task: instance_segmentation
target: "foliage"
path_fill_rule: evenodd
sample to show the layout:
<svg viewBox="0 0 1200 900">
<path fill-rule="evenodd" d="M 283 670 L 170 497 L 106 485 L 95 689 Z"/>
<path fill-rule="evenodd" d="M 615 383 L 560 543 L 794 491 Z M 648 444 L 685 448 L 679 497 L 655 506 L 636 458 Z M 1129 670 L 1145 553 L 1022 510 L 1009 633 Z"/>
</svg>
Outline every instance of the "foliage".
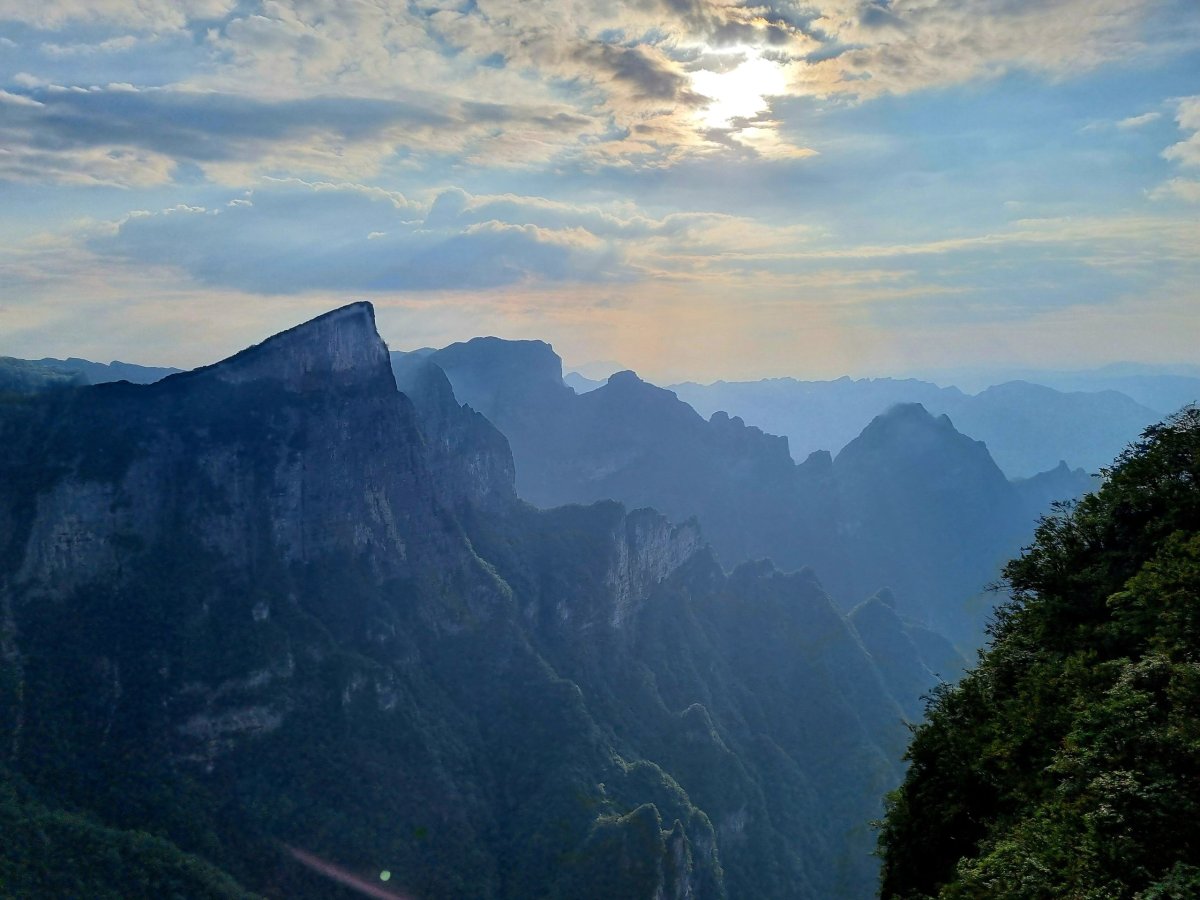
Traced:
<svg viewBox="0 0 1200 900">
<path fill-rule="evenodd" d="M 864 648 L 811 575 L 781 575 L 769 565 L 745 565 L 731 575 L 650 510 L 627 513 L 617 502 L 539 512 L 511 498 L 484 504 L 471 491 L 470 466 L 436 468 L 406 400 L 377 378 L 292 391 L 271 379 L 213 379 L 200 371 L 149 385 L 107 384 L 0 403 L 0 753 L 47 808 L 86 818 L 116 843 L 134 834 L 206 861 L 265 896 L 320 900 L 349 894 L 301 864 L 292 849 L 367 879 L 390 871 L 389 888 L 416 897 L 558 900 L 584 896 L 738 898 L 862 896 L 875 877 L 865 825 L 898 772 L 902 714 Z M 504 440 L 494 435 L 462 450 L 485 459 Z M 27 804 L 14 815 L 23 828 L 41 814 Z M 108 872 L 88 851 L 85 869 Z M 57 893 L 89 895 L 73 883 Z"/>
<path fill-rule="evenodd" d="M 883 898 L 1138 898 L 1195 896 L 1200 845 L 1194 823 L 1200 818 L 1200 411 L 1189 408 L 1149 430 L 1115 462 L 1100 490 L 1041 522 L 1032 546 L 1004 569 L 1013 600 L 997 614 L 991 646 L 960 685 L 937 691 L 907 753 L 911 764 L 904 785 L 890 796 L 880 835 Z"/>
<path fill-rule="evenodd" d="M 253 900 L 253 896 L 222 871 L 163 839 L 141 831 L 107 828 L 86 815 L 53 809 L 41 803 L 7 773 L 0 768 L 0 889 L 6 897 L 85 897 L 103 900 Z"/>
</svg>

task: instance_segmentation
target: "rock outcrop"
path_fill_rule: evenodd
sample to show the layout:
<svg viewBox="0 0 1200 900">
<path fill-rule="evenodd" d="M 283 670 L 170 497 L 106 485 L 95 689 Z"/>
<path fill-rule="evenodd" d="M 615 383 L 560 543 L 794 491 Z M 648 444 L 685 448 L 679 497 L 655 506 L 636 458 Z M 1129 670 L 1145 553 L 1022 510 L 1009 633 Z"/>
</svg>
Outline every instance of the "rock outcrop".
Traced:
<svg viewBox="0 0 1200 900">
<path fill-rule="evenodd" d="M 414 358 L 396 383 L 369 305 L 355 304 L 276 336 L 224 362 L 147 385 L 105 384 L 0 403 L 0 774 L 49 805 L 85 811 L 115 835 L 147 830 L 222 867 L 249 888 L 288 898 L 328 897 L 329 886 L 291 850 L 362 876 L 388 868 L 409 895 L 455 898 L 816 898 L 860 896 L 875 882 L 867 821 L 879 814 L 879 796 L 897 780 L 903 711 L 857 635 L 810 572 L 784 575 L 759 562 L 726 575 L 692 523 L 611 502 L 539 510 L 515 498 L 509 445 L 484 417 L 456 401 L 443 372 Z M 777 462 L 787 446 L 731 420 L 708 424 L 686 408 L 669 407 L 680 427 L 752 466 L 759 445 Z M 640 402 L 655 417 L 672 398 L 629 375 L 595 392 L 594 404 Z M 544 363 L 548 347 L 524 348 Z"/>
<path fill-rule="evenodd" d="M 993 605 L 984 589 L 999 576 L 999 565 L 1020 547 L 1052 500 L 1071 499 L 1081 488 L 1078 478 L 1040 477 L 1019 488 L 1008 482 L 983 444 L 958 431 L 947 416 L 933 416 L 920 404 L 900 404 L 877 416 L 835 456 L 819 450 L 798 465 L 792 461 L 787 438 L 768 434 L 718 409 L 706 420 L 673 392 L 649 384 L 630 371 L 616 372 L 604 385 L 579 396 L 561 382 L 561 360 L 547 344 L 482 338 L 418 355 L 422 366 L 444 366 L 458 400 L 477 410 L 507 436 L 514 455 L 516 492 L 523 499 L 543 508 L 614 498 L 633 507 L 650 506 L 677 522 L 695 517 L 725 567 L 765 557 L 787 570 L 810 566 L 845 611 L 887 586 L 900 597 L 901 616 L 949 637 L 968 653 L 983 639 L 983 625 Z M 393 356 L 396 372 L 415 364 L 411 355 Z M 885 393 L 902 382 L 875 385 Z"/>
</svg>

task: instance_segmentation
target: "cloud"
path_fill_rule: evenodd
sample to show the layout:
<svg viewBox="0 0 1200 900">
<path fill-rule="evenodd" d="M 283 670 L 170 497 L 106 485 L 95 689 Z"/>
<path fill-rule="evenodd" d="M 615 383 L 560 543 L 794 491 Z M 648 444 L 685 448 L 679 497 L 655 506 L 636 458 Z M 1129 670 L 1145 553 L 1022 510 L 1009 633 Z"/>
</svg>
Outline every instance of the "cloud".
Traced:
<svg viewBox="0 0 1200 900">
<path fill-rule="evenodd" d="M 347 184 L 312 184 L 291 180 L 276 182 L 214 209 L 188 206 L 131 214 L 88 242 L 91 251 L 141 264 L 176 266 L 202 284 L 266 294 L 302 293 L 317 290 L 360 291 L 417 291 L 443 289 L 482 289 L 530 281 L 604 281 L 629 275 L 615 244 L 560 216 L 554 226 L 471 217 L 425 221 L 431 209 L 389 192 Z"/>
<path fill-rule="evenodd" d="M 1200 167 L 1200 95 L 1181 99 L 1178 103 L 1176 117 L 1179 130 L 1192 133 L 1182 141 L 1172 145 L 1163 152 L 1164 158 L 1175 162 L 1184 167 Z"/>
<path fill-rule="evenodd" d="M 50 42 L 41 43 L 40 48 L 41 52 L 50 57 L 61 57 L 86 56 L 96 54 L 114 54 L 125 53 L 142 43 L 136 35 L 123 35 L 97 42 L 61 44 Z"/>
<path fill-rule="evenodd" d="M 108 147 L 77 147 L 42 149 L 37 146 L 0 146 L 0 181 L 53 182 L 64 185 L 133 188 L 146 188 L 165 184 L 171 181 L 175 163 L 172 159 L 163 155 L 134 148 Z"/>
<path fill-rule="evenodd" d="M 1130 130 L 1140 128 L 1161 118 L 1161 113 L 1152 111 L 1143 114 L 1122 119 L 1116 122 L 1116 127 L 1123 130 Z"/>
<path fill-rule="evenodd" d="M 0 0 L 0 20 L 21 23 L 41 29 L 57 29 L 71 23 L 99 24 L 125 26 L 148 31 L 182 28 L 195 20 L 217 20 L 231 12 L 236 6 L 235 0 L 58 0 L 42 3 L 30 3 L 23 0 Z"/>
<path fill-rule="evenodd" d="M 33 108 L 43 108 L 44 104 L 30 97 L 20 94 L 16 94 L 0 89 L 0 104 L 7 104 L 11 106 L 21 106 Z"/>
<path fill-rule="evenodd" d="M 907 4 L 838 0 L 803 5 L 783 0 L 482 0 L 461 4 L 346 3 L 327 0 L 239 4 L 226 0 L 102 0 L 28 4 L 0 0 L 0 17 L 59 32 L 40 43 L 42 57 L 56 66 L 115 53 L 174 30 L 189 38 L 186 70 L 121 106 L 107 95 L 57 98 L 42 120 L 25 117 L 17 141 L 6 127 L 5 144 L 51 154 L 60 145 L 77 156 L 92 131 L 91 147 L 157 154 L 198 165 L 210 177 L 234 183 L 264 172 L 363 180 L 397 156 L 440 154 L 475 164 L 517 168 L 568 160 L 586 167 L 662 168 L 692 157 L 800 159 L 814 152 L 785 134 L 776 107 L 784 96 L 839 96 L 862 98 L 910 92 L 1025 70 L 1062 77 L 1152 51 L 1155 37 L 1194 0 L 930 0 Z M 1200 34 L 1175 23 L 1172 47 L 1200 45 Z M 107 183 L 144 183 L 144 177 L 92 173 Z M 25 85 L 33 98 L 50 105 L 41 88 Z M 26 177 L 30 167 L 10 168 L 9 177 Z M 1148 117 L 1132 117 L 1122 127 L 1149 122 Z M 56 179 L 66 163 L 47 169 Z"/>
<path fill-rule="evenodd" d="M 181 205 L 158 211 L 136 211 L 85 238 L 91 252 L 138 265 L 175 267 L 200 284 L 264 294 L 297 294 L 318 290 L 350 292 L 403 292 L 494 288 L 513 284 L 622 283 L 652 279 L 684 281 L 723 276 L 762 264 L 762 259 L 792 252 L 813 238 L 811 231 L 794 226 L 772 227 L 729 215 L 701 212 L 675 213 L 654 219 L 627 203 L 606 208 L 518 195 L 474 195 L 455 187 L 439 191 L 428 202 L 357 184 L 272 180 L 243 195 L 204 205 Z"/>
<path fill-rule="evenodd" d="M 655 218 L 628 204 L 604 207 L 513 194 L 475 195 L 458 188 L 443 189 L 427 200 L 348 183 L 319 183 L 273 179 L 251 192 L 216 202 L 132 214 L 88 239 L 90 252 L 131 265 L 181 270 L 195 284 L 263 295 L 305 294 L 317 291 L 379 295 L 547 286 L 555 284 L 687 284 L 760 294 L 791 290 L 827 304 L 896 304 L 880 310 L 878 321 L 896 323 L 921 315 L 940 320 L 1015 319 L 1065 306 L 1107 303 L 1172 272 L 1193 272 L 1200 226 L 1189 220 L 1150 217 L 1025 219 L 993 232 L 913 243 L 855 244 L 801 225 L 773 225 L 715 213 L 677 213 Z"/>
<path fill-rule="evenodd" d="M 1162 153 L 1162 157 L 1186 169 L 1200 168 L 1200 95 L 1181 98 L 1177 101 L 1176 122 L 1180 131 L 1190 132 L 1185 139 L 1169 146 Z M 1187 203 L 1200 203 L 1200 180 L 1178 177 L 1173 177 L 1148 192 L 1149 199 L 1161 201 L 1180 200 Z"/>
<path fill-rule="evenodd" d="M 291 173 L 341 176 L 370 174 L 398 152 L 449 154 L 486 144 L 497 128 L 516 127 L 548 141 L 571 142 L 588 121 L 554 108 L 534 108 L 456 100 L 428 94 L 386 99 L 321 96 L 275 100 L 225 93 L 136 88 L 127 84 L 85 88 L 53 85 L 0 93 L 0 101 L 12 108 L 0 123 L 0 143 L 18 160 L 36 160 L 39 165 L 0 165 L 0 179 L 50 181 L 92 181 L 130 186 L 168 181 L 172 166 L 161 161 L 193 163 L 218 180 L 242 184 L 264 173 Z M 149 159 L 155 160 L 152 178 L 140 168 Z M 79 177 L 69 174 L 73 167 L 80 167 Z"/>
<path fill-rule="evenodd" d="M 489 221 L 503 221 L 530 224 L 547 229 L 582 228 L 595 235 L 612 238 L 639 239 L 655 236 L 677 236 L 731 217 L 702 213 L 676 213 L 657 220 L 628 207 L 620 212 L 597 207 L 553 201 L 545 198 L 514 195 L 473 195 L 453 187 L 438 193 L 430 207 L 425 223 L 428 228 L 462 228 Z"/>
<path fill-rule="evenodd" d="M 229 6 L 217 0 L 178 5 L 104 0 L 95 9 L 69 0 L 45 16 L 13 8 L 12 17 L 45 28 L 63 28 L 62 40 L 42 41 L 40 53 L 61 73 L 64 62 L 115 53 L 163 30 L 188 28 L 196 38 L 188 70 L 179 73 L 169 99 L 178 103 L 177 121 L 185 121 L 195 110 L 181 98 L 185 92 L 277 102 L 299 102 L 317 96 L 342 99 L 353 105 L 428 94 L 437 108 L 468 104 L 509 106 L 515 96 L 542 111 L 497 122 L 473 142 L 448 141 L 463 159 L 507 165 L 540 164 L 561 157 L 585 157 L 600 165 L 626 158 L 650 165 L 666 165 L 686 154 L 721 152 L 722 144 L 709 139 L 694 112 L 708 101 L 694 85 L 694 75 L 712 64 L 712 47 L 743 41 L 787 56 L 810 52 L 818 45 L 784 11 L 722 0 L 620 0 L 599 4 L 585 0 L 488 0 L 467 4 L 342 3 L 331 0 Z M 385 148 L 368 153 L 360 142 L 341 173 L 368 175 Z M 315 154 L 319 172 L 332 173 L 337 134 L 323 153 Z M 783 72 L 784 58 L 762 63 Z M 758 144 L 747 141 L 740 146 L 751 153 Z M 757 129 L 775 128 L 770 120 Z"/>
<path fill-rule="evenodd" d="M 1149 196 L 1154 200 L 1176 199 L 1191 203 L 1200 203 L 1200 180 L 1181 178 L 1172 178 L 1152 190 Z"/>
<path fill-rule="evenodd" d="M 903 93 L 1023 71 L 1067 78 L 1106 64 L 1156 52 L 1159 47 L 1197 46 L 1200 31 L 1179 24 L 1189 22 L 1189 0 L 1056 0 L 936 0 L 907 4 L 889 4 L 880 0 L 827 0 L 818 4 L 820 15 L 811 24 L 835 51 L 827 58 L 796 68 L 796 90 L 870 97 L 885 93 Z"/>
<path fill-rule="evenodd" d="M 644 46 L 628 47 L 596 41 L 580 44 L 574 51 L 575 56 L 598 82 L 619 85 L 631 101 L 647 103 L 689 106 L 703 105 L 704 98 L 692 89 L 690 80 L 680 66 L 655 48 Z"/>
</svg>

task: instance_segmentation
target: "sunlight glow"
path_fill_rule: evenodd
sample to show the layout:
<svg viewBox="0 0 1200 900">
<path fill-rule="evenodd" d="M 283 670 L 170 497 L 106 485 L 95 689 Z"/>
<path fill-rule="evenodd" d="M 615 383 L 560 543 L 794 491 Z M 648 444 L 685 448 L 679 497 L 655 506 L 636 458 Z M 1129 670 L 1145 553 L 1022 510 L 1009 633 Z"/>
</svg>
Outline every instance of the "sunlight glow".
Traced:
<svg viewBox="0 0 1200 900">
<path fill-rule="evenodd" d="M 787 92 L 787 79 L 782 66 L 753 52 L 731 70 L 722 72 L 703 70 L 691 74 L 693 90 L 711 99 L 710 103 L 699 111 L 699 120 L 709 128 L 729 128 L 735 119 L 753 117 L 769 108 L 769 97 L 781 95 Z"/>
</svg>

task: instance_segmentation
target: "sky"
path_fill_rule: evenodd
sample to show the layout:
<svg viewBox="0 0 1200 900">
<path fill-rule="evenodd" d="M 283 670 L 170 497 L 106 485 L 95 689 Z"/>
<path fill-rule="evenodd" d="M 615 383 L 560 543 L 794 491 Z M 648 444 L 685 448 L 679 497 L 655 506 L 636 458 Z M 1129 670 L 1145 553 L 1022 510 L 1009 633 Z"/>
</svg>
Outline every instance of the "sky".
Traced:
<svg viewBox="0 0 1200 900">
<path fill-rule="evenodd" d="M 879 375 L 970 366 L 1076 368 L 1119 361 L 1196 363 L 1200 341 L 1200 3 L 1195 0 L 530 0 L 45 0 L 0 0 L 0 356 L 70 356 L 187 367 L 208 363 L 323 311 L 359 299 L 373 301 L 381 334 L 395 350 L 440 345 L 482 334 L 549 340 L 571 367 L 608 360 L 658 381 Z"/>
</svg>

